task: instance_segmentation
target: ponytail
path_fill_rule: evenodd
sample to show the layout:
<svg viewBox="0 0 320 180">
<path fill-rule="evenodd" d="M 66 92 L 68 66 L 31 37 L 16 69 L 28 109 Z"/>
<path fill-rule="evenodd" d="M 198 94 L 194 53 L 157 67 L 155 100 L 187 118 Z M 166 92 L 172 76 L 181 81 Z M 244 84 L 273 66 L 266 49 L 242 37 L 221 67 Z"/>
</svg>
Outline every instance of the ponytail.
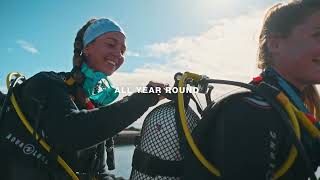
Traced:
<svg viewBox="0 0 320 180">
<path fill-rule="evenodd" d="M 96 19 L 91 19 L 78 31 L 74 42 L 74 49 L 73 62 L 73 66 L 81 67 L 81 65 L 85 58 L 84 57 L 82 51 L 84 47 L 83 46 L 83 37 L 86 30 Z"/>
<path fill-rule="evenodd" d="M 74 52 L 73 59 L 73 68 L 71 72 L 71 75 L 72 79 L 69 84 L 72 85 L 75 83 L 78 84 L 82 84 L 84 77 L 83 73 L 81 71 L 81 66 L 84 61 L 85 61 L 85 57 L 83 53 L 83 37 L 86 30 L 96 19 L 91 19 L 78 31 L 74 42 L 74 47 L 73 54 Z"/>
</svg>

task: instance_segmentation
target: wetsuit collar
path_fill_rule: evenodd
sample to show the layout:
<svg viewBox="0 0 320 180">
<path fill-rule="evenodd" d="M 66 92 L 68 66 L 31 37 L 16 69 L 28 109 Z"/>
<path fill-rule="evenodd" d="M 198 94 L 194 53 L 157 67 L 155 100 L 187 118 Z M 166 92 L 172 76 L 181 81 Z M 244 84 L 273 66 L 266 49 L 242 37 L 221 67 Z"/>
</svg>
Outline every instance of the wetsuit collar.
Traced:
<svg viewBox="0 0 320 180">
<path fill-rule="evenodd" d="M 273 69 L 273 68 L 269 67 L 263 72 L 263 76 L 276 78 L 275 79 L 281 88 L 289 97 L 297 108 L 305 113 L 309 113 L 308 109 L 305 107 L 304 103 L 301 98 L 301 91 L 298 89 L 293 85 L 286 80 L 278 73 Z"/>
<path fill-rule="evenodd" d="M 119 96 L 119 92 L 117 92 L 110 81 L 104 73 L 96 71 L 94 71 L 88 67 L 85 63 L 83 63 L 81 71 L 85 75 L 85 79 L 83 84 L 83 88 L 85 91 L 90 100 L 91 100 L 95 103 L 101 105 L 106 105 L 111 103 Z"/>
</svg>

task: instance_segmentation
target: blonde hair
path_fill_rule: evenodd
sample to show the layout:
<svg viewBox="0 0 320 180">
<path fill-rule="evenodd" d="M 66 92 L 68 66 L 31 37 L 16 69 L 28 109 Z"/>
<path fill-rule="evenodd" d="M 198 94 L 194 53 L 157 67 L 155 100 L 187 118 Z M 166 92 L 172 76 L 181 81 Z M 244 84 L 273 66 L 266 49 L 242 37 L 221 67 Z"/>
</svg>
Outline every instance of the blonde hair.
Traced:
<svg viewBox="0 0 320 180">
<path fill-rule="evenodd" d="M 285 4 L 281 3 L 276 4 L 269 9 L 266 14 L 264 18 L 262 29 L 260 33 L 259 39 L 258 60 L 258 68 L 263 69 L 273 64 L 272 54 L 269 51 L 267 44 L 269 37 L 274 34 L 278 35 L 282 37 L 286 37 L 290 34 L 292 29 L 303 22 L 304 20 L 315 12 L 320 10 L 320 0 L 295 0 Z M 302 92 L 302 98 L 306 106 L 313 115 L 318 119 L 320 119 L 320 99 L 318 91 L 314 85 L 308 85 Z"/>
</svg>

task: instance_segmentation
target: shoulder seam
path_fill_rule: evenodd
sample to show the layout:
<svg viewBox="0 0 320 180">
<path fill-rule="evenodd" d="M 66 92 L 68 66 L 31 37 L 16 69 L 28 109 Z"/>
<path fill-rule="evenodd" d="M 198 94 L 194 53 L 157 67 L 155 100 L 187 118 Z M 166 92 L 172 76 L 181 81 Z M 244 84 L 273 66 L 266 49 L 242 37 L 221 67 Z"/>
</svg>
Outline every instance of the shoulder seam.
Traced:
<svg viewBox="0 0 320 180">
<path fill-rule="evenodd" d="M 266 109 L 271 109 L 272 107 L 269 103 L 262 99 L 258 99 L 254 97 L 243 97 L 242 99 L 249 104 L 259 108 Z"/>
</svg>

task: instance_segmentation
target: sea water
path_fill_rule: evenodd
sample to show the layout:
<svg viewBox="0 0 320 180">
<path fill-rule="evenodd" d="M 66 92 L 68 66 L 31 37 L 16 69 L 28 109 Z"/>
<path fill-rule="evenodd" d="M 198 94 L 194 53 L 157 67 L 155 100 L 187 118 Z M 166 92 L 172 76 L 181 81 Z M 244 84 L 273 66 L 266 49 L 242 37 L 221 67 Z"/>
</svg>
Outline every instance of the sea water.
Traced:
<svg viewBox="0 0 320 180">
<path fill-rule="evenodd" d="M 115 149 L 114 154 L 115 152 L 115 163 L 116 169 L 109 172 L 116 175 L 116 177 L 120 176 L 126 179 L 129 179 L 131 171 L 132 158 L 134 150 L 134 145 L 125 145 L 121 146 L 116 146 Z"/>
</svg>

